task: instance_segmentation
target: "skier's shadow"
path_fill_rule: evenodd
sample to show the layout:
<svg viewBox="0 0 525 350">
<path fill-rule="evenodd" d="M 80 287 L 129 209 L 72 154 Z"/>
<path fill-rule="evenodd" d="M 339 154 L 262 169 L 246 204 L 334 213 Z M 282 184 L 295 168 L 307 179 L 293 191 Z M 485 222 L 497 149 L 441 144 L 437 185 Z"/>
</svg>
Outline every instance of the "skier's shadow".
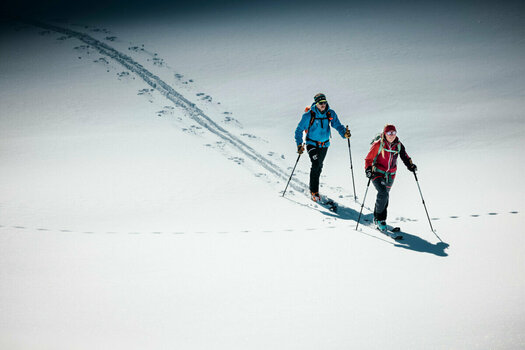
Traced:
<svg viewBox="0 0 525 350">
<path fill-rule="evenodd" d="M 430 253 L 439 256 L 444 257 L 449 255 L 445 251 L 450 245 L 446 243 L 441 241 L 435 244 L 433 244 L 417 236 L 409 234 L 405 232 L 401 231 L 403 238 L 402 240 L 396 242 L 395 246 L 397 247 L 424 253 Z"/>
<path fill-rule="evenodd" d="M 398 241 L 394 241 L 394 246 L 397 247 L 424 253 L 428 253 L 444 257 L 449 255 L 444 250 L 449 247 L 448 243 L 440 242 L 433 244 L 418 236 L 410 234 L 404 231 L 400 231 L 404 239 Z M 340 207 L 338 211 L 338 218 L 357 221 L 359 213 L 352 209 L 347 207 Z M 369 225 L 373 219 L 373 213 L 362 215 L 360 221 Z"/>
<path fill-rule="evenodd" d="M 394 246 L 397 247 L 424 253 L 428 253 L 444 257 L 449 255 L 444 250 L 450 246 L 446 243 L 440 242 L 433 244 L 417 236 L 401 231 L 403 239 L 399 241 L 392 241 Z M 316 210 L 329 217 L 336 217 L 345 220 L 354 221 L 356 224 L 359 217 L 359 212 L 351 208 L 340 205 L 338 207 L 337 214 L 325 208 L 320 209 L 311 207 L 292 199 L 288 198 L 287 199 L 297 204 Z M 361 224 L 370 225 L 373 219 L 373 213 L 363 214 L 360 219 Z M 382 235 L 378 230 L 378 235 Z"/>
</svg>

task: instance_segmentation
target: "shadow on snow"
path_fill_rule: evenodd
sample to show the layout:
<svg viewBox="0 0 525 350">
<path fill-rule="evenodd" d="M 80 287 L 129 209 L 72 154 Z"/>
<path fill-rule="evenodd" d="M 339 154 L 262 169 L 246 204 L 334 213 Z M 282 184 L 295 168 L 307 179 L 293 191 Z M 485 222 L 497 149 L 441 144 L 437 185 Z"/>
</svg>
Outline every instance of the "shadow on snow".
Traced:
<svg viewBox="0 0 525 350">
<path fill-rule="evenodd" d="M 404 231 L 400 231 L 403 237 L 403 240 L 396 241 L 390 238 L 388 240 L 360 231 L 356 231 L 387 242 L 397 247 L 417 252 L 433 254 L 437 256 L 444 257 L 449 256 L 445 251 L 450 245 L 442 241 L 434 244 L 418 236 L 410 234 Z M 345 220 L 350 220 L 356 222 L 359 216 L 359 212 L 349 207 L 342 206 L 338 204 L 338 208 L 337 213 L 328 210 L 325 206 L 321 206 L 324 210 L 304 204 L 289 198 L 286 198 L 290 201 L 320 212 L 324 215 L 334 218 L 334 217 Z M 360 225 L 375 229 L 372 224 L 373 218 L 373 213 L 361 215 Z M 378 236 L 384 236 L 378 230 Z"/>
</svg>

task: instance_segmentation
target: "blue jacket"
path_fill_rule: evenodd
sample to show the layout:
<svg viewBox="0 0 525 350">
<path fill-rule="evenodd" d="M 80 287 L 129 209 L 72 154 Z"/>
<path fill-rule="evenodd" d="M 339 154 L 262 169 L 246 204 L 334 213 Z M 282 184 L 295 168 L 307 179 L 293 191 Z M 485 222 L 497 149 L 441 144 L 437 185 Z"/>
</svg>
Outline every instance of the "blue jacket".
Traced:
<svg viewBox="0 0 525 350">
<path fill-rule="evenodd" d="M 315 112 L 315 118 L 306 136 L 306 144 L 317 146 L 317 142 L 325 143 L 323 145 L 319 145 L 319 147 L 329 147 L 330 143 L 329 141 L 331 136 L 330 125 L 336 129 L 343 139 L 346 129 L 340 122 L 336 113 L 327 106 L 324 113 L 319 112 L 314 102 L 311 107 L 311 110 Z M 302 117 L 295 131 L 295 140 L 297 145 L 303 144 L 303 132 L 309 129 L 311 117 L 311 112 L 309 111 L 302 115 Z M 332 118 L 331 123 L 327 115 L 327 111 L 330 111 L 330 118 Z"/>
</svg>

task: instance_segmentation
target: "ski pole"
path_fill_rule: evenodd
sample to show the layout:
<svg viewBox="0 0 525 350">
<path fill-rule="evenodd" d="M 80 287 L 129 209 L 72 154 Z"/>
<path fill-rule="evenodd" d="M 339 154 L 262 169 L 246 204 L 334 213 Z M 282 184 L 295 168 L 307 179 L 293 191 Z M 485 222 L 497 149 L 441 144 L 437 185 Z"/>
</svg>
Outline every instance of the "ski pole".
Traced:
<svg viewBox="0 0 525 350">
<path fill-rule="evenodd" d="M 363 201 L 361 207 L 360 213 L 358 219 L 356 227 L 356 231 L 357 230 L 360 222 L 360 218 L 362 214 L 363 209 L 365 202 L 368 190 L 371 180 L 371 178 L 370 177 L 366 188 L 366 190 L 363 199 Z"/>
<path fill-rule="evenodd" d="M 354 179 L 353 166 L 351 152 L 350 140 L 349 138 L 347 139 L 349 152 L 350 160 L 351 171 L 353 188 L 354 196 L 355 201 L 357 202 L 357 200 L 355 188 L 355 183 Z M 348 131 L 348 126 L 346 126 L 346 127 Z"/>
<path fill-rule="evenodd" d="M 301 154 L 299 154 L 299 155 L 293 169 L 287 184 L 283 193 L 282 197 L 284 197 L 285 194 L 288 186 L 291 180 L 296 167 L 301 156 Z"/>
<path fill-rule="evenodd" d="M 441 242 L 443 243 L 443 242 L 439 236 L 436 233 L 432 226 L 431 222 L 426 205 L 424 200 L 420 186 L 418 180 L 415 170 L 413 173 L 415 177 L 415 178 L 419 191 L 426 213 L 430 226 L 432 231 Z"/>
</svg>

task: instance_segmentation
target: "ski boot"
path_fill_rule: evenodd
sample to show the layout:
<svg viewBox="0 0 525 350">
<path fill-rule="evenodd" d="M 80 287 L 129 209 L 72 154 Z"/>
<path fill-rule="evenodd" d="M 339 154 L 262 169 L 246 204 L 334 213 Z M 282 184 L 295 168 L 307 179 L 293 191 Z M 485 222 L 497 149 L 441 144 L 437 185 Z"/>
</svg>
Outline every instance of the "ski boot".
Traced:
<svg viewBox="0 0 525 350">
<path fill-rule="evenodd" d="M 385 221 L 381 221 L 374 218 L 374 224 L 375 224 L 377 229 L 382 232 L 386 232 L 387 230 L 387 225 Z"/>
<path fill-rule="evenodd" d="M 321 200 L 321 198 L 318 192 L 311 192 L 311 197 L 312 201 L 317 202 L 315 203 L 319 203 Z"/>
</svg>

